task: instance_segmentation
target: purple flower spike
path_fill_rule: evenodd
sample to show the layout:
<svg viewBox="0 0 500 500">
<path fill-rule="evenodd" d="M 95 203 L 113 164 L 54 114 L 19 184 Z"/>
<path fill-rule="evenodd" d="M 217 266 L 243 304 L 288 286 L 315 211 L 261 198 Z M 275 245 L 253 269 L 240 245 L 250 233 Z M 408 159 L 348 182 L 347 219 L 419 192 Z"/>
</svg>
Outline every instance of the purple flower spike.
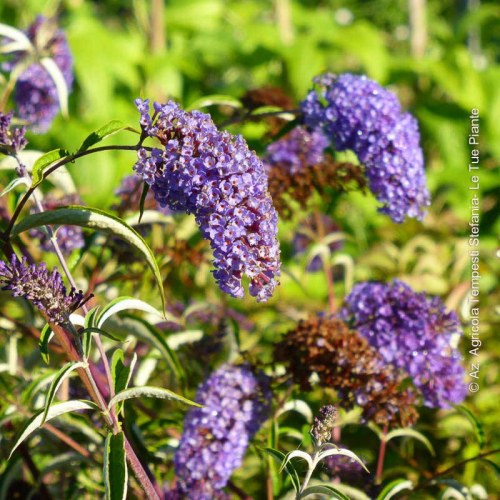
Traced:
<svg viewBox="0 0 500 500">
<path fill-rule="evenodd" d="M 18 117 L 29 123 L 31 129 L 37 133 L 43 133 L 49 128 L 60 107 L 56 84 L 46 69 L 37 61 L 27 67 L 17 79 L 13 97 L 16 104 Z M 64 33 L 56 27 L 54 23 L 42 16 L 38 16 L 34 23 L 27 29 L 26 34 L 35 48 L 37 58 L 48 57 L 52 59 L 61 72 L 69 92 L 73 82 L 73 59 Z M 3 65 L 4 70 L 10 71 L 25 58 L 33 56 L 23 51 L 18 51 L 9 62 Z"/>
<path fill-rule="evenodd" d="M 0 285 L 3 285 L 2 290 L 9 290 L 14 297 L 22 297 L 29 301 L 48 316 L 51 321 L 60 324 L 68 320 L 69 315 L 83 305 L 84 299 L 83 291 L 77 291 L 73 288 L 67 293 L 61 277 L 56 268 L 50 273 L 45 263 L 28 265 L 25 257 L 21 261 L 13 254 L 10 265 L 0 260 Z"/>
<path fill-rule="evenodd" d="M 396 96 L 365 76 L 346 74 L 338 76 L 326 74 L 314 79 L 319 90 L 312 90 L 301 104 L 306 125 L 313 130 L 319 129 L 329 137 L 338 151 L 350 150 L 354 151 L 365 168 L 371 190 L 383 205 L 379 211 L 388 215 L 396 222 L 402 222 L 406 216 L 422 220 L 426 207 L 431 203 L 426 185 L 423 154 L 419 144 L 420 136 L 416 120 L 409 113 L 403 113 Z"/>
<path fill-rule="evenodd" d="M 172 210 L 193 213 L 204 238 L 208 239 L 214 251 L 214 276 L 221 290 L 235 297 L 244 297 L 242 282 L 243 275 L 250 278 L 250 294 L 257 297 L 257 301 L 266 301 L 271 297 L 276 286 L 280 268 L 279 247 L 277 239 L 277 215 L 267 189 L 267 177 L 262 163 L 254 152 L 250 151 L 244 139 L 218 130 L 209 115 L 197 111 L 187 112 L 171 101 L 163 105 L 155 103 L 153 117 L 149 117 L 149 102 L 138 99 L 136 104 L 141 114 L 140 122 L 144 133 L 159 140 L 164 148 L 150 151 L 144 149 L 138 150 L 138 160 L 133 169 L 151 186 L 156 199 L 162 207 L 167 206 Z"/>
<path fill-rule="evenodd" d="M 3 145 L 9 152 L 15 154 L 21 151 L 27 145 L 27 141 L 24 136 L 27 128 L 23 127 L 11 128 L 11 121 L 13 116 L 13 112 L 5 114 L 0 111 L 0 151 Z"/>
<path fill-rule="evenodd" d="M 199 500 L 218 498 L 234 470 L 240 466 L 249 443 L 251 439 L 269 415 L 271 396 L 267 377 L 257 376 L 246 366 L 238 366 L 224 365 L 211 375 L 199 388 L 196 401 L 204 406 L 190 410 L 186 417 L 184 431 L 174 458 L 175 470 L 179 480 L 178 488 L 187 498 Z"/>
<path fill-rule="evenodd" d="M 346 320 L 375 347 L 386 362 L 394 365 L 411 376 L 414 384 L 422 393 L 425 406 L 447 408 L 451 403 L 458 404 L 466 397 L 465 374 L 458 351 L 454 346 L 456 341 L 454 337 L 461 336 L 462 332 L 457 316 L 454 312 L 446 310 L 444 305 L 438 297 L 430 298 L 423 293 L 415 293 L 407 284 L 395 279 L 391 284 L 373 283 L 361 283 L 355 286 L 347 298 L 341 316 Z"/>
</svg>

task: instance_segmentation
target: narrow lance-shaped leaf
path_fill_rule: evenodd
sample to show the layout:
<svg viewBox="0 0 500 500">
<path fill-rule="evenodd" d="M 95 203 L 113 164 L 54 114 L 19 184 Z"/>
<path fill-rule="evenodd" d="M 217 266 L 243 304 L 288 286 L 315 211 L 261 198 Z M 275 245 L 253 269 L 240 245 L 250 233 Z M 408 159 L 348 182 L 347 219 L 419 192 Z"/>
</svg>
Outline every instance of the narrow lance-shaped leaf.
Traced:
<svg viewBox="0 0 500 500">
<path fill-rule="evenodd" d="M 47 212 L 31 214 L 27 216 L 14 227 L 10 237 L 15 237 L 25 231 L 38 227 L 52 224 L 59 225 L 64 224 L 75 225 L 92 229 L 106 232 L 122 238 L 139 251 L 145 259 L 153 273 L 157 283 L 162 301 L 163 309 L 165 308 L 165 299 L 161 275 L 153 253 L 143 238 L 132 228 L 120 219 L 99 209 L 90 207 L 80 206 L 67 206 L 69 207 L 57 208 Z"/>
<path fill-rule="evenodd" d="M 89 401 L 77 400 L 75 401 L 68 401 L 51 406 L 47 415 L 46 414 L 45 422 L 66 413 L 83 410 L 92 409 L 98 410 L 98 406 Z M 9 455 L 9 459 L 20 444 L 36 430 L 41 426 L 44 414 L 44 410 L 40 410 L 36 415 L 31 418 L 18 439 L 17 440 Z"/>
<path fill-rule="evenodd" d="M 328 450 L 321 452 L 318 456 L 317 460 L 318 462 L 330 456 L 337 455 L 347 456 L 358 463 L 368 472 L 369 471 L 362 460 L 354 453 L 352 451 L 344 449 L 328 449 Z"/>
<path fill-rule="evenodd" d="M 332 499 L 349 500 L 349 497 L 337 489 L 332 486 L 324 484 L 326 485 L 317 485 L 311 486 L 305 489 L 300 495 L 299 499 L 305 498 L 311 495 L 315 495 L 319 494 L 323 495 L 327 495 L 328 499 Z"/>
<path fill-rule="evenodd" d="M 40 64 L 46 69 L 55 85 L 56 90 L 62 115 L 66 118 L 68 117 L 68 87 L 65 79 L 60 69 L 53 59 L 49 57 L 45 57 L 40 60 Z"/>
<path fill-rule="evenodd" d="M 289 462 L 285 467 L 285 469 L 289 476 L 293 486 L 296 492 L 300 487 L 300 480 L 298 475 L 292 463 Z M 278 464 L 282 464 L 286 458 L 285 454 L 273 448 L 268 447 L 261 450 L 274 459 Z"/>
<path fill-rule="evenodd" d="M 70 361 L 61 368 L 52 382 L 47 393 L 45 407 L 42 417 L 41 426 L 45 422 L 51 406 L 55 396 L 59 388 L 64 380 L 70 376 L 71 372 L 79 368 L 82 368 L 86 366 L 86 363 L 82 362 Z"/>
<path fill-rule="evenodd" d="M 242 108 L 242 102 L 232 96 L 224 95 L 218 95 L 214 94 L 199 99 L 192 103 L 187 109 L 190 110 L 198 109 L 211 106 L 218 105 L 228 106 L 236 108 Z"/>
<path fill-rule="evenodd" d="M 280 471 L 283 470 L 283 469 L 292 458 L 300 458 L 306 461 L 307 462 L 309 467 L 313 467 L 313 461 L 310 455 L 307 453 L 300 450 L 295 450 L 287 454 L 287 455 L 285 460 L 280 469 Z"/>
<path fill-rule="evenodd" d="M 482 424 L 476 417 L 466 406 L 462 405 L 454 405 L 455 408 L 467 417 L 473 426 L 480 449 L 483 447 L 485 440 L 484 430 Z"/>
<path fill-rule="evenodd" d="M 78 150 L 78 152 L 82 152 L 97 144 L 106 138 L 121 131 L 126 130 L 139 134 L 140 132 L 133 128 L 118 120 L 112 120 L 93 132 L 84 140 L 82 144 Z"/>
<path fill-rule="evenodd" d="M 409 490 L 413 489 L 413 485 L 412 481 L 403 479 L 398 479 L 391 482 L 384 487 L 377 497 L 377 500 L 389 500 L 402 491 Z"/>
<path fill-rule="evenodd" d="M 54 334 L 49 325 L 50 324 L 46 324 L 42 330 L 39 340 L 39 345 L 41 356 L 43 360 L 46 364 L 49 364 L 49 354 L 48 345 L 51 339 L 53 338 Z"/>
<path fill-rule="evenodd" d="M 105 443 L 103 466 L 103 473 L 105 488 L 106 500 L 125 500 L 127 496 L 128 480 L 128 472 L 125 453 L 124 440 L 124 435 L 122 431 L 116 434 L 109 432 L 106 438 Z"/>
<path fill-rule="evenodd" d="M 29 51 L 33 49 L 32 43 L 31 42 L 24 32 L 6 24 L 0 23 L 0 36 L 16 41 L 19 45 L 20 48 L 17 50 L 24 50 Z"/>
<path fill-rule="evenodd" d="M 428 439 L 424 435 L 417 431 L 413 429 L 406 428 L 404 429 L 396 429 L 388 433 L 385 437 L 385 441 L 387 442 L 396 437 L 410 437 L 414 438 L 418 440 L 425 445 L 432 455 L 436 455 L 432 445 Z"/>
<path fill-rule="evenodd" d="M 114 387 L 115 393 L 119 393 L 126 388 L 130 373 L 130 368 L 124 364 L 124 354 L 122 349 L 117 349 L 113 354 L 111 361 L 111 371 Z"/>
<path fill-rule="evenodd" d="M 202 407 L 199 404 L 175 393 L 167 389 L 159 388 L 157 387 L 146 386 L 142 387 L 136 387 L 127 389 L 115 395 L 110 401 L 108 405 L 109 409 L 113 408 L 119 402 L 134 398 L 149 397 L 154 398 L 175 400 L 188 405 Z"/>
<path fill-rule="evenodd" d="M 30 183 L 25 177 L 19 177 L 14 179 L 4 188 L 0 194 L 0 197 L 2 197 L 9 192 L 14 189 L 19 185 L 24 185 L 29 187 Z"/>
<path fill-rule="evenodd" d="M 132 309 L 147 312 L 164 318 L 163 314 L 152 306 L 145 302 L 131 297 L 118 297 L 112 301 L 102 309 L 95 319 L 96 323 L 95 326 L 101 328 L 107 319 L 118 312 Z"/>
<path fill-rule="evenodd" d="M 38 186 L 43 180 L 43 175 L 46 169 L 57 161 L 62 159 L 70 154 L 68 150 L 62 149 L 55 149 L 44 154 L 36 160 L 32 168 L 32 183 L 31 187 L 32 189 Z"/>
</svg>

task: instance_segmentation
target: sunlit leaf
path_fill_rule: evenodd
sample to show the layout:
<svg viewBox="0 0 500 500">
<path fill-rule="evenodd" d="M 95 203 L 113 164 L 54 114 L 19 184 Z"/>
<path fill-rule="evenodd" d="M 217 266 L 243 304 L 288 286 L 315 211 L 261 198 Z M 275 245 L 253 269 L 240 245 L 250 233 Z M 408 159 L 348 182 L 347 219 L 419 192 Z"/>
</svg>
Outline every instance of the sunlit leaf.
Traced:
<svg viewBox="0 0 500 500">
<path fill-rule="evenodd" d="M 68 401 L 51 406 L 44 420 L 47 421 L 57 417 L 65 413 L 90 409 L 98 409 L 97 405 L 89 401 L 77 400 L 73 401 Z M 31 418 L 18 439 L 16 441 L 9 455 L 9 459 L 20 444 L 35 431 L 40 427 L 44 418 L 44 410 L 42 410 Z"/>
<path fill-rule="evenodd" d="M 202 407 L 199 404 L 173 392 L 167 389 L 159 388 L 157 387 L 146 386 L 142 387 L 135 387 L 124 390 L 114 396 L 109 402 L 108 407 L 110 409 L 118 403 L 129 399 L 146 397 L 147 398 L 154 398 L 174 400 L 188 405 Z"/>
<path fill-rule="evenodd" d="M 78 152 L 82 152 L 99 143 L 106 138 L 121 131 L 125 130 L 130 131 L 136 133 L 140 133 L 139 131 L 127 125 L 121 121 L 117 120 L 112 120 L 103 126 L 93 132 L 84 140 L 82 144 L 78 150 Z"/>
<path fill-rule="evenodd" d="M 388 433 L 385 437 L 386 442 L 387 442 L 396 437 L 409 437 L 414 438 L 418 440 L 425 445 L 432 455 L 436 455 L 433 447 L 429 440 L 421 433 L 413 429 L 406 428 L 404 429 L 396 429 Z"/>
<path fill-rule="evenodd" d="M 409 490 L 413 489 L 413 485 L 412 481 L 403 479 L 398 479 L 391 482 L 384 487 L 377 497 L 377 500 L 389 500 L 402 491 Z"/>
<path fill-rule="evenodd" d="M 55 149 L 44 154 L 37 159 L 32 168 L 32 183 L 31 187 L 34 188 L 38 186 L 42 182 L 44 173 L 47 169 L 56 162 L 64 158 L 70 154 L 68 150 L 62 149 Z"/>
</svg>

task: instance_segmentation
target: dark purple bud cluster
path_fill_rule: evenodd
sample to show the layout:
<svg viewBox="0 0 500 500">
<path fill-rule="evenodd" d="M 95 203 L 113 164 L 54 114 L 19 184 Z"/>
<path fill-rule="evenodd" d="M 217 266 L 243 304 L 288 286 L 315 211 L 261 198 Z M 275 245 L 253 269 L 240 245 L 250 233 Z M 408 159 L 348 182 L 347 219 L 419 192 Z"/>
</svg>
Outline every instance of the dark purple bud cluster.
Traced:
<svg viewBox="0 0 500 500">
<path fill-rule="evenodd" d="M 42 16 L 38 16 L 32 25 L 27 29 L 26 34 L 34 46 L 38 60 L 29 65 L 20 75 L 17 79 L 14 91 L 14 99 L 17 109 L 17 116 L 29 123 L 31 129 L 38 133 L 46 132 L 60 108 L 58 95 L 55 82 L 48 72 L 38 61 L 43 57 L 48 57 L 52 59 L 63 75 L 68 91 L 71 89 L 73 81 L 73 59 L 64 33 L 56 27 L 54 22 Z M 15 52 L 13 58 L 2 67 L 9 72 L 17 65 L 33 55 L 24 51 Z"/>
<path fill-rule="evenodd" d="M 179 481 L 178 488 L 186 497 L 198 500 L 208 500 L 216 497 L 226 485 L 233 471 L 241 465 L 245 453 L 251 439 L 266 419 L 270 411 L 271 393 L 267 376 L 255 375 L 249 367 L 224 365 L 211 375 L 199 388 L 196 401 L 204 407 L 191 409 L 185 419 L 184 431 L 174 458 L 175 470 Z"/>
<path fill-rule="evenodd" d="M 277 141 L 272 143 L 267 148 L 264 163 L 268 169 L 275 165 L 287 166 L 286 167 L 290 174 L 294 174 L 307 167 L 317 165 L 323 162 L 324 158 L 323 152 L 327 148 L 329 144 L 328 140 L 320 130 L 309 131 L 304 127 L 296 127 L 288 134 Z"/>
<path fill-rule="evenodd" d="M 153 117 L 149 116 L 149 102 L 138 99 L 136 103 L 141 115 L 140 123 L 144 133 L 159 140 L 164 148 L 140 149 L 134 169 L 151 187 L 158 203 L 171 209 L 194 214 L 204 238 L 208 239 L 214 251 L 214 276 L 222 291 L 236 297 L 244 297 L 242 282 L 243 275 L 250 278 L 250 294 L 257 297 L 257 301 L 266 301 L 271 297 L 276 286 L 280 268 L 279 249 L 277 238 L 277 215 L 267 188 L 267 179 L 262 162 L 249 148 L 242 137 L 219 131 L 209 116 L 198 111 L 187 112 L 171 101 L 163 105 L 155 103 Z"/>
<path fill-rule="evenodd" d="M 68 254 L 77 249 L 83 248 L 84 244 L 83 232 L 81 227 L 70 225 L 63 225 L 53 229 L 56 234 L 57 242 L 61 250 L 64 254 Z M 43 203 L 45 209 L 49 210 L 68 205 L 82 204 L 79 195 L 68 195 L 58 198 L 50 195 L 44 198 Z M 44 251 L 53 252 L 54 250 L 48 233 L 39 228 L 30 231 L 30 235 L 39 240 L 40 248 Z"/>
<path fill-rule="evenodd" d="M 29 301 L 48 316 L 49 320 L 58 324 L 66 322 L 70 314 L 80 307 L 84 301 L 84 295 L 82 291 L 76 291 L 73 287 L 68 294 L 61 277 L 56 268 L 50 273 L 45 263 L 28 265 L 25 257 L 21 261 L 13 254 L 10 265 L 0 260 L 0 282 L 2 289 L 10 291 L 14 297 L 22 297 Z"/>
<path fill-rule="evenodd" d="M 403 113 L 399 102 L 395 95 L 366 77 L 349 74 L 340 75 L 324 74 L 315 79 L 318 88 L 311 91 L 301 105 L 306 125 L 313 130 L 319 129 L 329 137 L 338 151 L 350 150 L 354 151 L 365 168 L 371 190 L 383 205 L 380 211 L 388 215 L 396 222 L 402 222 L 406 216 L 421 219 L 425 214 L 424 208 L 430 204 L 430 198 L 426 185 L 423 154 L 420 145 L 420 136 L 416 120 L 408 113 Z"/>
<path fill-rule="evenodd" d="M 429 298 L 423 293 L 415 293 L 407 284 L 395 279 L 391 284 L 373 283 L 359 283 L 347 297 L 341 316 L 376 348 L 384 360 L 410 375 L 415 385 L 422 393 L 423 401 L 426 406 L 446 408 L 452 403 L 460 403 L 466 397 L 466 387 L 464 381 L 464 369 L 461 364 L 461 358 L 455 346 L 463 332 L 455 312 L 447 311 L 439 297 Z"/>
<path fill-rule="evenodd" d="M 11 128 L 11 121 L 13 116 L 13 112 L 5 114 L 0 111 L 0 151 L 6 152 L 11 154 L 15 154 L 21 151 L 27 144 L 27 140 L 25 139 L 26 127 L 21 127 Z"/>
</svg>

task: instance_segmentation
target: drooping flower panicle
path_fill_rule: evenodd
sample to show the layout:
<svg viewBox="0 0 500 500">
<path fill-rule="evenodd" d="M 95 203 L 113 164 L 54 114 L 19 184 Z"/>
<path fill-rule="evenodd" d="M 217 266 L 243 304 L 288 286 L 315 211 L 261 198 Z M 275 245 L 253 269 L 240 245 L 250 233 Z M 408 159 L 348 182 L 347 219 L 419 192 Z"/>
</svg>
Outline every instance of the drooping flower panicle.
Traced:
<svg viewBox="0 0 500 500">
<path fill-rule="evenodd" d="M 59 324 L 66 322 L 70 314 L 80 307 L 84 301 L 84 295 L 82 291 L 76 291 L 73 287 L 68 294 L 60 275 L 55 268 L 51 273 L 47 268 L 45 263 L 28 265 L 26 258 L 19 260 L 16 255 L 12 255 L 10 265 L 0 260 L 0 282 L 2 289 L 10 291 L 14 297 L 22 297 L 29 301 L 48 316 L 49 320 Z"/>
<path fill-rule="evenodd" d="M 13 115 L 13 111 L 5 114 L 0 111 L 0 151 L 4 151 L 13 154 L 20 152 L 27 144 L 27 140 L 25 139 L 26 127 L 11 127 L 11 123 Z"/>
<path fill-rule="evenodd" d="M 26 31 L 27 36 L 35 48 L 35 60 L 21 73 L 17 79 L 14 91 L 14 98 L 19 118 L 29 123 L 31 129 L 38 133 L 45 132 L 50 126 L 60 107 L 58 92 L 54 80 L 48 71 L 39 61 L 43 58 L 50 58 L 60 71 L 69 92 L 73 82 L 73 61 L 69 46 L 64 32 L 57 28 L 54 21 L 39 15 Z M 14 52 L 13 58 L 2 66 L 5 70 L 10 71 L 18 64 L 33 57 L 33 54 L 25 51 Z"/>
<path fill-rule="evenodd" d="M 149 102 L 138 99 L 136 103 L 141 115 L 140 123 L 144 133 L 159 140 L 163 148 L 152 148 L 152 152 L 140 148 L 134 169 L 151 187 L 158 203 L 171 209 L 194 214 L 203 236 L 209 240 L 214 252 L 214 277 L 223 291 L 235 297 L 243 297 L 242 277 L 250 277 L 250 293 L 262 302 L 270 298 L 276 286 L 280 266 L 277 233 L 277 215 L 267 190 L 267 179 L 262 162 L 249 148 L 242 137 L 219 131 L 209 116 L 198 111 L 187 112 L 171 101 L 163 105 L 154 103 L 154 116 L 150 117 Z"/>
<path fill-rule="evenodd" d="M 365 167 L 370 189 L 383 205 L 380 211 L 388 215 L 396 222 L 402 222 L 405 217 L 423 218 L 425 207 L 429 205 L 429 195 L 426 185 L 423 154 L 420 145 L 420 137 L 417 122 L 409 113 L 404 113 L 396 96 L 365 76 L 324 74 L 315 79 L 318 89 L 311 90 L 301 105 L 305 123 L 311 130 L 320 130 L 329 138 L 337 151 L 352 150 L 357 154 L 359 160 Z"/>
<path fill-rule="evenodd" d="M 240 466 L 250 440 L 266 419 L 270 410 L 271 393 L 268 384 L 268 379 L 262 375 L 255 375 L 248 366 L 239 366 L 223 365 L 208 378 L 199 388 L 196 400 L 203 407 L 190 410 L 185 419 L 184 431 L 174 458 L 175 469 L 178 479 L 178 489 L 188 498 L 199 500 L 208 500 L 214 498 L 226 485 L 233 471 Z"/>
<path fill-rule="evenodd" d="M 460 403 L 466 395 L 466 387 L 464 383 L 464 370 L 461 364 L 461 358 L 455 346 L 462 333 L 458 318 L 454 312 L 447 310 L 439 297 L 429 298 L 423 293 L 416 293 L 407 284 L 395 279 L 391 284 L 369 282 L 357 284 L 346 298 L 341 314 L 345 320 L 365 337 L 372 346 L 376 348 L 386 362 L 394 365 L 411 376 L 414 384 L 422 393 L 425 406 L 447 408 L 452 403 Z"/>
</svg>

